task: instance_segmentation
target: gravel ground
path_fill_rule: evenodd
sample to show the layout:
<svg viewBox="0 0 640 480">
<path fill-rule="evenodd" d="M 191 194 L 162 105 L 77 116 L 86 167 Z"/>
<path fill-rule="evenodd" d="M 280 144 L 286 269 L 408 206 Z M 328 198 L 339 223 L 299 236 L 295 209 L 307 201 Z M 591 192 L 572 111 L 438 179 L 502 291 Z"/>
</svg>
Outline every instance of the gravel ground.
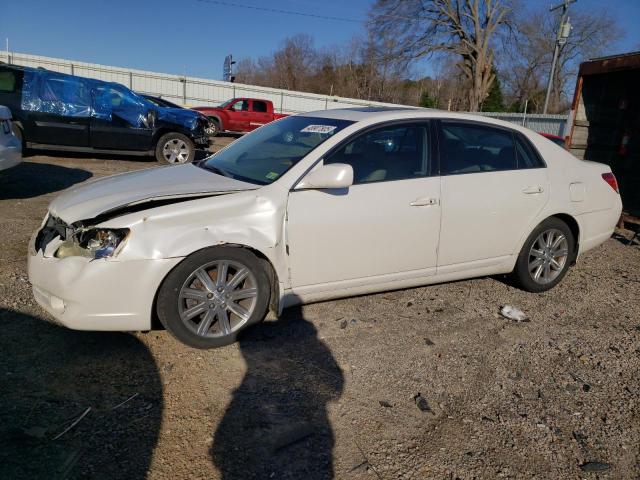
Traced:
<svg viewBox="0 0 640 480">
<path fill-rule="evenodd" d="M 74 332 L 52 325 L 33 300 L 26 275 L 27 240 L 43 218 L 48 202 L 64 189 L 90 178 L 154 166 L 153 161 L 55 156 L 31 156 L 22 165 L 0 176 L 0 321 L 0 478 L 298 479 L 585 478 L 636 479 L 640 477 L 640 249 L 612 239 L 587 254 L 555 290 L 538 295 L 521 292 L 498 279 L 486 278 L 315 304 L 287 311 L 281 320 L 270 319 L 247 333 L 236 345 L 203 352 L 186 348 L 161 330 L 146 334 Z M 503 304 L 516 305 L 529 316 L 526 322 L 509 321 L 497 313 Z"/>
</svg>

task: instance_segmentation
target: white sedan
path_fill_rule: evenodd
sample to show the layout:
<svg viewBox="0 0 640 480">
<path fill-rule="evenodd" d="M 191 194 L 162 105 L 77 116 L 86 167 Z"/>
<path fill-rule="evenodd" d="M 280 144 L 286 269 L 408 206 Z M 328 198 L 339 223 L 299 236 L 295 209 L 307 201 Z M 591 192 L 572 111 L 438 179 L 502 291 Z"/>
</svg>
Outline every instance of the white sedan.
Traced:
<svg viewBox="0 0 640 480">
<path fill-rule="evenodd" d="M 0 105 L 0 171 L 8 169 L 18 165 L 22 159 L 22 147 L 20 139 L 13 134 L 11 123 L 12 116 L 10 110 L 5 106 Z"/>
<path fill-rule="evenodd" d="M 29 274 L 36 300 L 63 325 L 82 330 L 150 330 L 155 317 L 179 340 L 194 347 L 207 348 L 233 343 L 240 331 L 262 320 L 269 308 L 279 314 L 285 306 L 494 274 L 510 274 L 523 289 L 538 293 L 556 286 L 581 254 L 610 238 L 622 209 L 616 181 L 608 166 L 578 159 L 533 131 L 496 120 L 471 115 L 407 108 L 358 108 L 307 113 L 269 123 L 199 163 L 148 169 L 89 182 L 65 192 L 52 202 L 42 225 L 30 241 Z"/>
</svg>

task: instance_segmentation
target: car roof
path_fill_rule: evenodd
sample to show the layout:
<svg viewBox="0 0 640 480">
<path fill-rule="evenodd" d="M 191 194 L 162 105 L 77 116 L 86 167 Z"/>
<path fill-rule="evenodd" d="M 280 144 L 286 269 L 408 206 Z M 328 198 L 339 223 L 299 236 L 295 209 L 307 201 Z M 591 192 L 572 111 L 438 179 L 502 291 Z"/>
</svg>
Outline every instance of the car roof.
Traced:
<svg viewBox="0 0 640 480">
<path fill-rule="evenodd" d="M 379 106 L 375 107 L 363 107 L 322 110 L 314 111 L 298 114 L 300 116 L 344 120 L 359 122 L 374 123 L 388 121 L 407 119 L 426 119 L 433 118 L 458 120 L 479 122 L 525 132 L 530 132 L 530 130 L 513 123 L 486 116 L 471 113 L 455 112 L 425 108 L 405 106 Z"/>
</svg>

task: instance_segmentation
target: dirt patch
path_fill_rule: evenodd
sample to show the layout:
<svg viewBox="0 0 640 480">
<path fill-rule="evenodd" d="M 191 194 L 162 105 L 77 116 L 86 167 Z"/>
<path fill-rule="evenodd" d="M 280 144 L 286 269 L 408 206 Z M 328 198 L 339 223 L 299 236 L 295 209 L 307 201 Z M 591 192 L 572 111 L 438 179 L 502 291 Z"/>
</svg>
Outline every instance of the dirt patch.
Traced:
<svg viewBox="0 0 640 480">
<path fill-rule="evenodd" d="M 244 478 L 343 478 L 366 479 L 429 478 L 637 478 L 640 473 L 640 249 L 612 239 L 586 255 L 556 289 L 539 295 L 522 292 L 496 279 L 486 278 L 316 304 L 290 310 L 281 320 L 269 320 L 246 334 L 237 344 L 219 350 L 199 351 L 182 346 L 161 330 L 147 334 L 73 332 L 50 324 L 32 298 L 26 274 L 26 241 L 42 220 L 48 203 L 62 190 L 90 178 L 155 166 L 155 162 L 136 159 L 102 159 L 32 156 L 21 166 L 0 176 L 0 326 L 0 478 Z M 529 322 L 514 322 L 499 315 L 500 306 L 508 304 L 523 310 Z M 76 421 L 91 406 L 91 410 L 60 438 L 53 439 Z"/>
</svg>

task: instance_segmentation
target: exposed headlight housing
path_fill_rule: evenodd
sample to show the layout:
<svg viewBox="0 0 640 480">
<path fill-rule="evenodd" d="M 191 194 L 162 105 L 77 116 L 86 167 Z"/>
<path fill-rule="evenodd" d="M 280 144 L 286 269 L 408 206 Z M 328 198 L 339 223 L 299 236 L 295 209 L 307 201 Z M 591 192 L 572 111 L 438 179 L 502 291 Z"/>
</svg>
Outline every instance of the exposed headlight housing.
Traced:
<svg viewBox="0 0 640 480">
<path fill-rule="evenodd" d="M 88 228 L 76 231 L 72 238 L 67 239 L 57 250 L 55 256 L 58 258 L 63 258 L 71 256 L 82 256 L 94 259 L 98 259 L 110 257 L 114 255 L 121 244 L 129 233 L 129 229 Z"/>
</svg>

